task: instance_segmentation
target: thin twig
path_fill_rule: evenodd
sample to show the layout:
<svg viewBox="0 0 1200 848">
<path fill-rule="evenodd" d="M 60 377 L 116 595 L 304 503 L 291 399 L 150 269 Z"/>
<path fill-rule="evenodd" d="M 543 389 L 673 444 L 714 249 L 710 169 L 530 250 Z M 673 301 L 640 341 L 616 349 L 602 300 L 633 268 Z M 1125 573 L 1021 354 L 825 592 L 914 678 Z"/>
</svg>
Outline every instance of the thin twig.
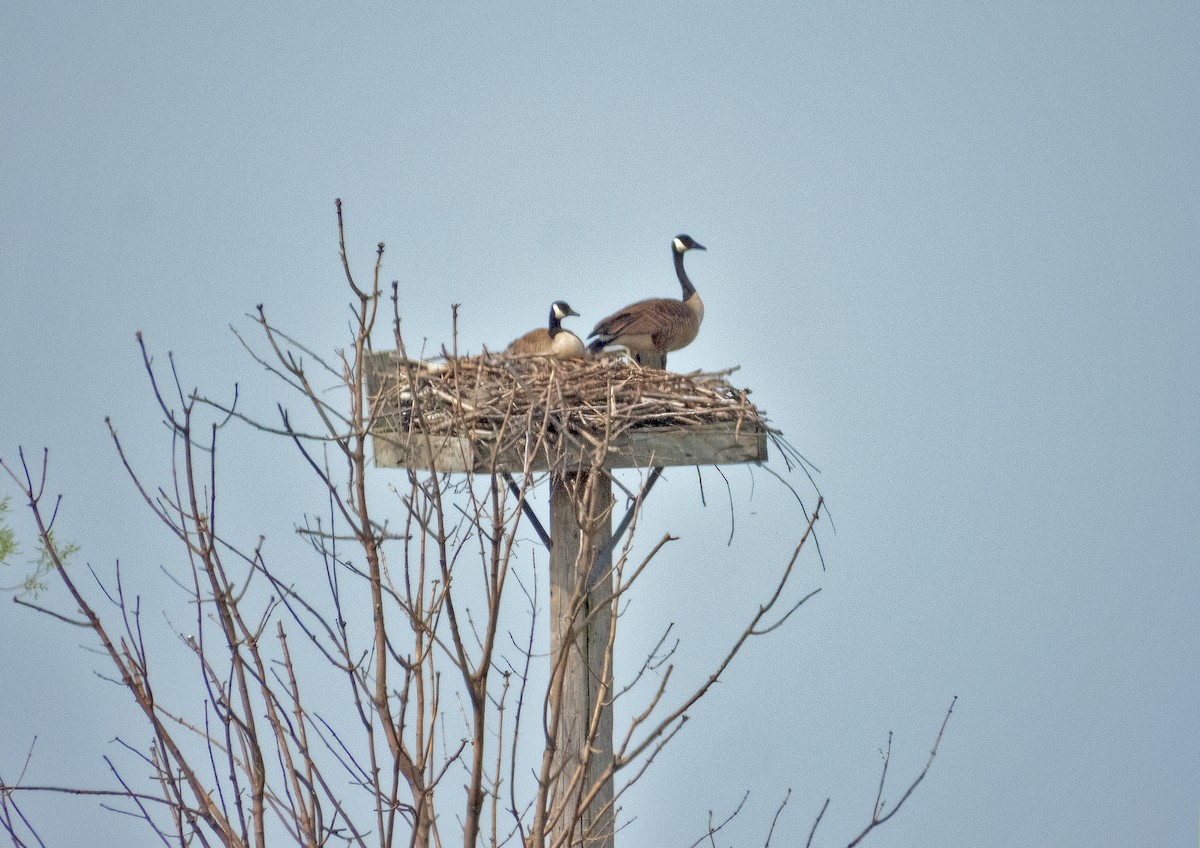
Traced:
<svg viewBox="0 0 1200 848">
<path fill-rule="evenodd" d="M 883 807 L 881 799 L 889 756 L 885 756 L 879 788 L 876 798 L 875 810 L 869 824 L 848 844 L 847 848 L 853 848 L 857 845 L 876 827 L 882 824 L 895 815 L 926 776 L 935 757 L 945 729 L 957 700 L 957 695 L 952 700 L 938 732 L 925 765 L 900 798 L 886 814 L 881 815 Z M 891 736 L 889 732 L 889 742 L 888 753 L 890 756 L 890 744 Z"/>
</svg>

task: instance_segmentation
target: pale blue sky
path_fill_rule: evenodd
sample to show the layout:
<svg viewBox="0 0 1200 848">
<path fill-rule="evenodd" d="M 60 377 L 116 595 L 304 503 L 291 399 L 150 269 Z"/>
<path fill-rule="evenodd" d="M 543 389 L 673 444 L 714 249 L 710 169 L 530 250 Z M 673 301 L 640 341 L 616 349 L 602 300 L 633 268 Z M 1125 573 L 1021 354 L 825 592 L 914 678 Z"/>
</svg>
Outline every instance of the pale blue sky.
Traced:
<svg viewBox="0 0 1200 848">
<path fill-rule="evenodd" d="M 66 494 L 62 528 L 92 562 L 153 574 L 171 547 L 146 520 L 108 444 L 102 418 L 110 414 L 148 470 L 166 457 L 132 335 L 140 329 L 160 358 L 173 349 L 187 381 L 217 392 L 241 380 L 250 408 L 270 413 L 274 397 L 227 330 L 258 303 L 317 350 L 345 341 L 345 296 L 335 249 L 333 198 L 345 199 L 351 250 L 364 274 L 380 239 L 388 244 L 384 273 L 401 281 L 408 339 L 448 340 L 450 302 L 461 303 L 461 346 L 498 346 L 543 320 L 550 300 L 564 297 L 581 313 L 578 330 L 632 299 L 675 292 L 668 241 L 686 231 L 709 248 L 687 261 L 708 308 L 700 339 L 670 360 L 676 370 L 742 365 L 735 377 L 817 466 L 839 530 L 822 536 L 827 572 L 809 560 L 804 584 L 824 588 L 788 629 L 755 646 L 629 801 L 638 815 L 621 844 L 686 847 L 702 832 L 708 809 L 727 810 L 752 791 L 735 845 L 760 845 L 778 798 L 794 789 L 780 828 L 801 845 L 824 797 L 833 796 L 817 842 L 844 845 L 869 813 L 886 733 L 894 729 L 897 782 L 919 768 L 951 696 L 961 696 L 935 766 L 906 809 L 870 840 L 874 846 L 1194 845 L 1200 806 L 1200 471 L 1197 390 L 1200 314 L 1200 6 L 1194 3 L 910 4 L 434 4 L 8 4 L 0 30 L 0 453 L 50 446 L 53 483 Z M 763 473 L 728 549 L 723 483 L 709 473 L 702 509 L 694 471 L 674 469 L 653 492 L 644 539 L 669 530 L 683 537 L 645 584 L 629 618 L 631 641 L 673 619 L 690 641 L 695 674 L 790 547 L 795 509 Z M 13 775 L 38 736 L 31 772 L 40 782 L 101 781 L 116 733 L 141 734 L 72 632 L 7 603 L 0 610 L 7 683 L 0 692 L 0 774 Z M 225 488 L 245 503 L 244 531 L 290 542 L 288 528 L 316 499 L 282 447 L 245 432 L 230 443 Z M 84 802 L 30 802 L 51 845 L 153 844 L 149 835 Z M 739 500 L 748 497 L 749 473 L 730 473 Z"/>
</svg>

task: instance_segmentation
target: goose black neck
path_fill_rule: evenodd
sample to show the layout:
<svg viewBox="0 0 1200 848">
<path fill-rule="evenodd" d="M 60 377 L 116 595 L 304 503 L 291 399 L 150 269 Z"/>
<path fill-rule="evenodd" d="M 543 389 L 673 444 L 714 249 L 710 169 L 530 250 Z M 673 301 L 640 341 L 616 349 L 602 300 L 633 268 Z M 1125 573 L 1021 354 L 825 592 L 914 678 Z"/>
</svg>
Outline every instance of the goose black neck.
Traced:
<svg viewBox="0 0 1200 848">
<path fill-rule="evenodd" d="M 561 321 L 558 317 L 554 308 L 552 307 L 550 311 L 549 320 L 549 328 L 548 326 L 549 336 L 552 338 L 561 331 Z"/>
<path fill-rule="evenodd" d="M 686 300 L 692 295 L 696 293 L 696 289 L 690 281 L 685 271 L 683 261 L 684 253 L 673 249 L 674 260 L 676 271 L 682 290 L 682 299 Z"/>
</svg>

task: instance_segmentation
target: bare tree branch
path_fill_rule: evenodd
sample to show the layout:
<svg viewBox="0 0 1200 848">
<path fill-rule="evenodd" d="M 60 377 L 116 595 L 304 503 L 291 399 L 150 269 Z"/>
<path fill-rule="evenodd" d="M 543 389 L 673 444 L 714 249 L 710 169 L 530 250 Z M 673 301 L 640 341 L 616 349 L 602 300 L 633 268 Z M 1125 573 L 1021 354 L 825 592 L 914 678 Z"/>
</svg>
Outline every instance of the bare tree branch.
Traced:
<svg viewBox="0 0 1200 848">
<path fill-rule="evenodd" d="M 956 695 L 952 700 L 937 734 L 925 766 L 910 784 L 892 809 L 885 813 L 882 798 L 883 787 L 886 776 L 888 761 L 890 757 L 891 736 L 890 732 L 887 753 L 884 758 L 880 782 L 873 813 L 869 824 L 848 844 L 848 848 L 854 848 L 875 828 L 887 821 L 898 812 L 927 774 L 937 753 L 943 733 L 952 713 L 957 697 Z"/>
<path fill-rule="evenodd" d="M 355 275 L 337 200 L 339 261 L 350 296 L 348 345 L 333 356 L 320 355 L 274 323 L 262 305 L 252 315 L 258 342 L 233 329 L 252 361 L 301 402 L 295 410 L 277 402 L 278 422 L 267 424 L 247 413 L 241 387 L 209 394 L 187 386 L 172 352 L 155 358 L 139 332 L 136 342 L 163 425 L 163 472 L 155 475 L 105 418 L 115 453 L 150 517 L 170 533 L 170 547 L 152 555 L 169 583 L 167 600 L 158 598 L 129 559 L 73 573 L 55 533 L 61 499 L 48 493 L 49 451 L 4 467 L 26 500 L 52 572 L 71 598 L 60 611 L 15 597 L 18 605 L 90 632 L 87 648 L 99 657 L 96 673 L 129 693 L 149 742 L 114 741 L 134 770 L 105 758 L 119 788 L 74 787 L 0 782 L 0 829 L 16 847 L 43 843 L 17 803 L 29 794 L 74 795 L 142 822 L 164 846 L 258 848 L 282 841 L 313 848 L 329 846 L 439 848 L 449 845 L 534 848 L 607 848 L 630 817 L 620 804 L 689 720 L 689 715 L 753 638 L 779 631 L 818 590 L 795 592 L 798 557 L 826 511 L 820 493 L 811 514 L 790 483 L 806 523 L 798 543 L 706 675 L 679 696 L 671 689 L 678 640 L 667 623 L 650 652 L 625 666 L 616 649 L 619 621 L 642 577 L 675 537 L 636 539 L 642 509 L 663 468 L 648 464 L 639 487 L 625 485 L 605 464 L 616 439 L 631 426 L 619 408 L 644 402 L 638 369 L 605 369 L 594 397 L 581 401 L 564 362 L 508 369 L 513 381 L 491 395 L 473 364 L 498 360 L 458 356 L 458 306 L 453 305 L 450 349 L 437 364 L 410 358 L 401 331 L 399 282 L 391 284 L 393 355 L 373 353 L 385 247 L 379 242 L 369 274 Z M 229 484 L 243 482 L 224 451 L 227 439 L 242 433 L 284 447 L 311 482 L 298 496 L 317 496 L 317 514 L 289 522 L 282 544 L 263 529 L 243 540 L 241 522 L 229 521 Z M 551 585 L 549 616 L 543 608 L 544 556 L 529 528 L 559 560 L 562 540 L 541 524 L 531 505 L 548 480 L 570 522 L 572 586 Z M 466 475 L 445 474 L 433 420 L 449 420 L 456 434 L 487 432 Z M 386 488 L 372 480 L 375 451 L 421 444 L 431 462 L 399 472 Z M 926 775 L 943 733 L 939 732 L 926 767 L 890 809 L 884 802 L 891 736 L 870 822 L 850 846 L 895 814 Z M 688 387 L 644 415 L 645 425 L 690 421 Z M 710 812 L 706 832 L 692 847 L 709 844 L 743 811 L 748 793 L 723 821 Z M 742 392 L 725 396 L 740 428 L 757 412 Z M 380 402 L 386 381 L 409 392 L 401 415 Z M 636 698 L 620 733 L 613 733 L 614 703 Z M 585 408 L 604 422 L 598 427 L 577 427 L 568 413 Z M 768 848 L 791 796 L 790 788 L 771 819 L 763 848 Z M 812 466 L 783 441 L 783 460 L 808 474 Z M 587 687 L 582 704 L 569 701 L 568 673 Z M 264 500 L 285 497 L 267 482 L 249 493 Z M 615 534 L 613 490 L 628 496 Z M 177 666 L 192 676 L 184 688 L 163 671 Z M 719 470 L 730 498 L 730 540 L 736 527 L 730 479 Z M 483 427 L 477 415 L 486 402 L 500 412 Z M 661 373 L 672 386 L 696 377 Z M 297 536 L 307 543 L 298 557 L 288 547 Z M 518 387 L 534 400 L 524 407 L 515 402 Z M 516 444 L 525 462 L 503 459 Z M 555 635 L 546 651 L 547 621 Z"/>
</svg>

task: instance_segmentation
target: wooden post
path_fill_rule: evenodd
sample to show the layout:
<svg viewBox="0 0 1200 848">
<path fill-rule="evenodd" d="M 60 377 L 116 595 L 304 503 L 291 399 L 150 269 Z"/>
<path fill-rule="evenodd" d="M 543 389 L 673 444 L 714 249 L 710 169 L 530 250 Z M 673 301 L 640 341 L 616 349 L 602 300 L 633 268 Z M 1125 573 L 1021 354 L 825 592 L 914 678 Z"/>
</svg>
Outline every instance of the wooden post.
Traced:
<svg viewBox="0 0 1200 848">
<path fill-rule="evenodd" d="M 613 778 L 609 774 L 582 815 L 582 832 L 574 824 L 579 801 L 587 797 L 613 761 L 612 672 L 611 655 L 606 665 L 605 656 L 614 624 L 612 616 L 611 538 L 612 482 L 602 470 L 552 474 L 550 530 L 551 540 L 551 658 L 554 663 L 566 652 L 556 749 L 556 776 L 551 797 L 553 806 L 565 803 L 565 812 L 552 836 L 555 842 L 571 827 L 564 845 L 591 848 L 613 848 L 614 842 Z M 600 719 L 589 747 L 587 735 L 600 698 Z M 588 574 L 600 575 L 588 592 Z M 581 762 L 585 763 L 581 782 L 575 779 Z"/>
</svg>

